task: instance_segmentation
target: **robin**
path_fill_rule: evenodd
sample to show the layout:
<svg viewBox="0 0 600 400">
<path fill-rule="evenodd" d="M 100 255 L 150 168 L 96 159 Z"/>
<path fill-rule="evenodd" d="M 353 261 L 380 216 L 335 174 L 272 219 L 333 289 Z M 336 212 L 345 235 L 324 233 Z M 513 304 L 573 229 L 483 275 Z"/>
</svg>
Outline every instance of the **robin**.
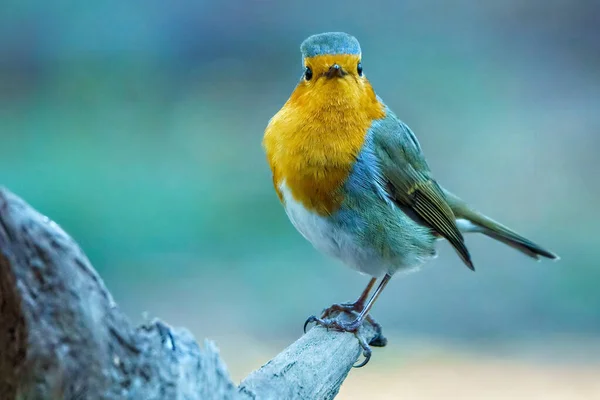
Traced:
<svg viewBox="0 0 600 400">
<path fill-rule="evenodd" d="M 345 33 L 333 32 L 310 36 L 301 45 L 303 74 L 290 98 L 269 122 L 264 135 L 263 144 L 272 173 L 275 190 L 291 222 L 300 233 L 320 251 L 341 260 L 345 264 L 372 277 L 366 288 L 355 303 L 334 305 L 324 311 L 320 318 L 311 316 L 306 323 L 314 322 L 329 328 L 356 334 L 366 318 L 380 331 L 379 326 L 368 316 L 373 304 L 396 272 L 417 268 L 436 255 L 435 242 L 441 238 L 448 240 L 466 266 L 474 271 L 473 262 L 462 234 L 470 232 L 482 233 L 516 249 L 533 258 L 558 259 L 558 256 L 475 210 L 458 197 L 439 185 L 429 168 L 420 145 L 412 130 L 396 116 L 375 93 L 363 70 L 360 44 L 356 38 Z M 349 312 L 355 319 L 330 318 L 335 312 Z M 369 345 L 363 341 L 362 346 L 366 365 L 371 355 Z M 380 282 L 374 293 L 369 297 L 378 277 Z"/>
</svg>

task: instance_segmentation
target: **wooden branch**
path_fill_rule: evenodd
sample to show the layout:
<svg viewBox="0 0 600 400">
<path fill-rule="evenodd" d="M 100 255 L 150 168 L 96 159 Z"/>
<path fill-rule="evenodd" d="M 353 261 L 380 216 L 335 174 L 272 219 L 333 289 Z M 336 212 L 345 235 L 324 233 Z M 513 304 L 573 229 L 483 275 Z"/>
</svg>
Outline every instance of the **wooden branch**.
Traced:
<svg viewBox="0 0 600 400">
<path fill-rule="evenodd" d="M 0 192 L 0 366 L 0 399 L 187 399 L 234 398 L 238 390 L 231 382 L 214 346 L 209 341 L 202 351 L 186 330 L 172 331 L 159 321 L 134 329 L 115 304 L 111 296 L 79 247 L 62 229 L 6 190 Z"/>
<path fill-rule="evenodd" d="M 363 352 L 354 334 L 329 331 L 320 326 L 316 326 L 257 371 L 255 371 L 242 381 L 240 388 L 241 392 L 248 394 L 251 398 L 262 399 L 300 399 L 304 400 L 315 399 L 333 399 L 337 394 L 341 385 L 346 378 L 350 370 Z M 361 334 L 368 342 L 376 338 L 376 331 L 368 324 L 362 328 Z"/>
<path fill-rule="evenodd" d="M 78 245 L 56 224 L 40 214 L 8 190 L 0 188 L 0 399 L 141 399 L 145 400 L 246 399 L 332 399 L 361 353 L 357 339 L 349 333 L 328 332 L 320 327 L 314 328 L 261 368 L 246 378 L 239 388 L 233 384 L 214 344 L 206 340 L 202 350 L 187 329 L 173 329 L 158 320 L 134 328 L 119 308 Z M 367 342 L 375 338 L 375 331 L 367 324 L 360 333 Z"/>
</svg>

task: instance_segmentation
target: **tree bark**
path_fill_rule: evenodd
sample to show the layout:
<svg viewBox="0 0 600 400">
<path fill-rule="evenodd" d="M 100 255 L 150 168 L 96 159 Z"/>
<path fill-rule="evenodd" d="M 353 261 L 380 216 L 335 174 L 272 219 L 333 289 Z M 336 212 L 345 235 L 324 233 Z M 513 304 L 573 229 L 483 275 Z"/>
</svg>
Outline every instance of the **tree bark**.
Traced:
<svg viewBox="0 0 600 400">
<path fill-rule="evenodd" d="M 353 334 L 326 331 L 320 327 L 314 328 L 265 365 L 248 376 L 239 387 L 233 384 L 215 345 L 207 340 L 202 349 L 185 328 L 174 329 L 158 320 L 134 328 L 116 305 L 111 295 L 79 246 L 55 223 L 40 214 L 8 190 L 0 188 L 0 399 L 138 399 L 142 400 L 253 399 L 332 399 L 362 351 Z M 367 324 L 360 331 L 367 343 L 375 337 L 375 331 Z"/>
</svg>

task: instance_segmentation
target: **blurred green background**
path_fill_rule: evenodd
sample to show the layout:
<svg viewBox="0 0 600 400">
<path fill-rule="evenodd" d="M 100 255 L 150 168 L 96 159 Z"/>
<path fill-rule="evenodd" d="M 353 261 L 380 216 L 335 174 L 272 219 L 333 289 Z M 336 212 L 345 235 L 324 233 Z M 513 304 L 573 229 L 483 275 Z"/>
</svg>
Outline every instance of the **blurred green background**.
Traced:
<svg viewBox="0 0 600 400">
<path fill-rule="evenodd" d="M 395 278 L 373 310 L 390 340 L 388 348 L 376 350 L 369 367 L 352 373 L 338 398 L 397 398 L 441 398 L 444 393 L 470 398 L 505 398 L 509 395 L 548 398 L 600 398 L 600 295 L 599 240 L 600 168 L 600 4 L 596 1 L 543 0 L 488 2 L 414 0 L 369 2 L 332 0 L 325 2 L 154 0 L 88 2 L 5 0 L 0 7 L 0 182 L 60 224 L 80 243 L 124 310 L 138 323 L 143 312 L 191 329 L 197 338 L 215 339 L 236 381 L 275 355 L 300 335 L 304 318 L 335 302 L 355 299 L 368 279 L 317 253 L 291 226 L 275 194 L 260 142 L 268 120 L 283 105 L 302 73 L 299 44 L 309 34 L 334 30 L 350 32 L 362 42 L 364 71 L 381 97 L 416 132 L 438 180 L 482 211 L 561 255 L 562 261 L 536 263 L 507 247 L 477 235 L 467 238 L 478 272 L 470 273 L 446 243 L 440 243 L 440 256 L 418 273 Z"/>
</svg>

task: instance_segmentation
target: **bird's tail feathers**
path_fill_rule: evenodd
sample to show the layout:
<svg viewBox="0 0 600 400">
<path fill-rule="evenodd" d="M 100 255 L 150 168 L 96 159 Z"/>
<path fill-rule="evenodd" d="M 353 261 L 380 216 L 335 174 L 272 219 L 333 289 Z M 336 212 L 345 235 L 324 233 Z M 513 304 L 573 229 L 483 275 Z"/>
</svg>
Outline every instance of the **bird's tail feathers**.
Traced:
<svg viewBox="0 0 600 400">
<path fill-rule="evenodd" d="M 538 259 L 541 257 L 557 260 L 558 256 L 515 232 L 509 228 L 474 210 L 459 198 L 448 191 L 443 190 L 447 200 L 458 221 L 463 220 L 467 222 L 463 223 L 458 223 L 458 225 L 463 227 L 465 231 L 480 232 L 513 248 L 533 258 Z"/>
</svg>

